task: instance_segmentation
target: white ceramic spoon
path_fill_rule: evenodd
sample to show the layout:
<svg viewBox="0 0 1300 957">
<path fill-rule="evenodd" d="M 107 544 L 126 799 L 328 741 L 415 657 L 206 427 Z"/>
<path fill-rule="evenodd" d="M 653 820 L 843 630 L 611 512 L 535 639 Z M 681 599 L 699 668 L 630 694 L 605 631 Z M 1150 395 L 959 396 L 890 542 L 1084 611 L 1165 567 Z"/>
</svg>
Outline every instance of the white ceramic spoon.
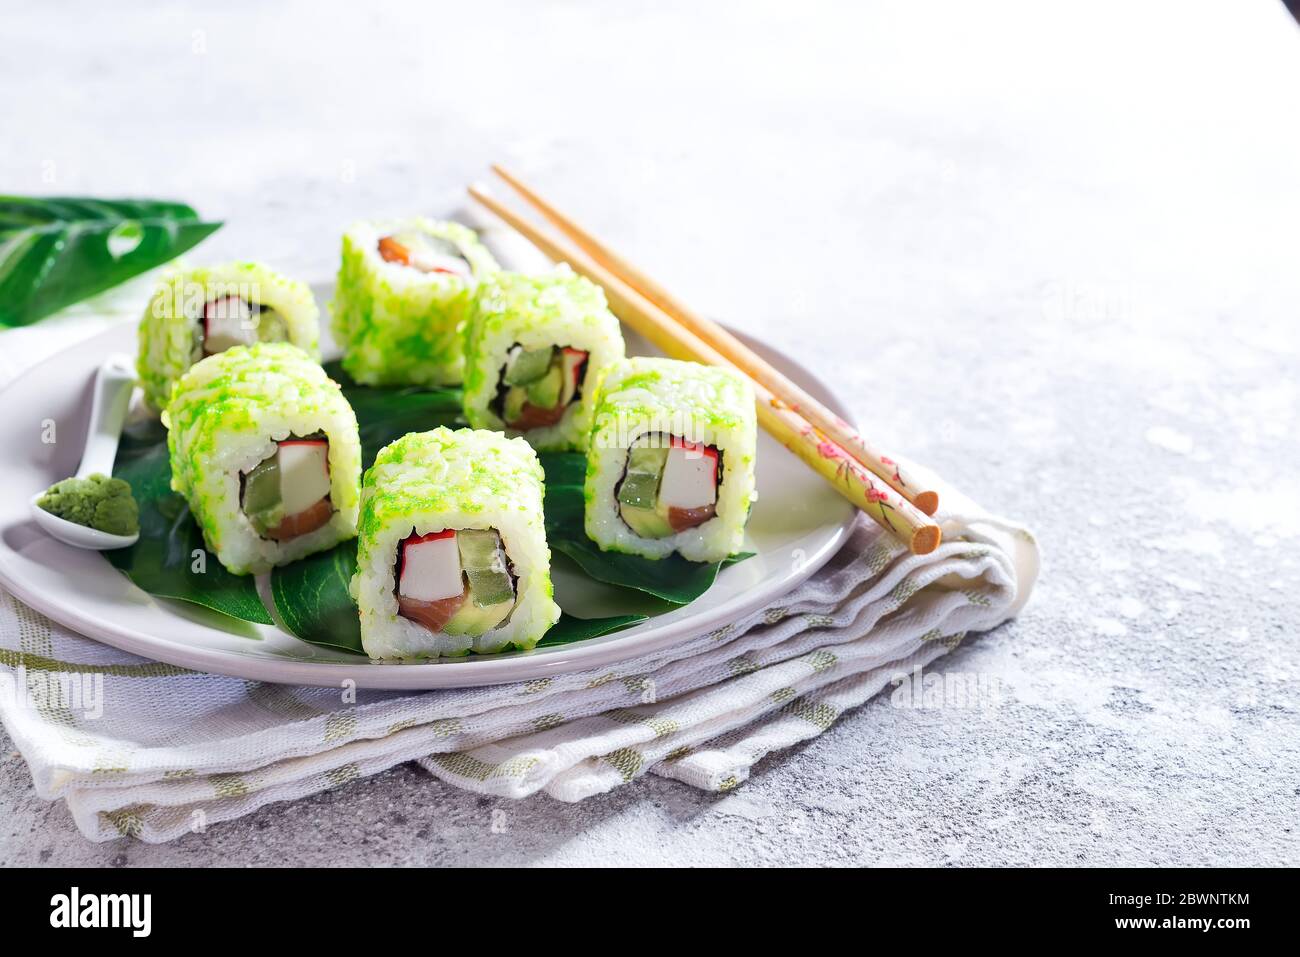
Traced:
<svg viewBox="0 0 1300 957">
<path fill-rule="evenodd" d="M 135 383 L 135 375 L 130 357 L 118 353 L 106 359 L 97 370 L 94 383 L 91 414 L 84 453 L 75 477 L 84 478 L 95 473 L 111 475 L 116 453 Z M 138 533 L 129 536 L 115 535 L 65 520 L 39 507 L 37 501 L 45 492 L 40 492 L 31 499 L 31 512 L 36 522 L 50 535 L 67 544 L 93 550 L 109 550 L 133 545 L 139 538 Z"/>
</svg>

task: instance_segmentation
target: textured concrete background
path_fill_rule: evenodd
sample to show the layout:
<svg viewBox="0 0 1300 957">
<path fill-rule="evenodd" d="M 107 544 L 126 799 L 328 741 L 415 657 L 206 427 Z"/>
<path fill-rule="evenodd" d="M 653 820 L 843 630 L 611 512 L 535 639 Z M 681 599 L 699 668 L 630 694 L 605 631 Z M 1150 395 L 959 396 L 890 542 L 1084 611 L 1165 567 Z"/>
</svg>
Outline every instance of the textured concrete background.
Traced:
<svg viewBox="0 0 1300 957">
<path fill-rule="evenodd" d="M 931 463 L 989 506 L 1028 521 L 1043 543 L 1048 567 L 1022 619 L 962 647 L 943 667 L 1001 681 L 1000 708 L 905 710 L 879 698 L 804 747 L 769 759 L 737 793 L 715 797 L 652 779 L 572 807 L 541 797 L 517 804 L 472 798 L 407 767 L 163 846 L 85 843 L 62 807 L 35 798 L 25 765 L 0 734 L 0 864 L 520 863 L 1299 864 L 1300 742 L 1298 379 L 1300 284 L 1295 237 L 1300 215 L 1300 32 L 1278 2 L 885 4 L 520 3 L 302 3 L 260 13 L 253 4 L 3 6 L 0 180 L 9 191 L 173 195 L 229 222 L 201 255 L 261 258 L 314 279 L 331 275 L 340 231 L 354 217 L 454 209 L 463 186 L 495 158 L 511 163 L 691 302 L 781 345 L 838 385 L 877 441 Z"/>
</svg>

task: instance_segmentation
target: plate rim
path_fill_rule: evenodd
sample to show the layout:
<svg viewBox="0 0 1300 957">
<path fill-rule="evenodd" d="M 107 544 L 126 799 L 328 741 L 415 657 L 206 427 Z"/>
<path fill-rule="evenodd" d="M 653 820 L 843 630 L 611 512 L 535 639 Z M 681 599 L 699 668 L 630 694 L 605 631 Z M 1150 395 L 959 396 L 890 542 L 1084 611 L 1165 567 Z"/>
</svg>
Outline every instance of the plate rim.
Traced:
<svg viewBox="0 0 1300 957">
<path fill-rule="evenodd" d="M 81 613 L 75 604 L 31 588 L 8 567 L 19 553 L 0 540 L 0 586 L 47 618 L 85 637 L 152 661 L 158 661 L 195 671 L 263 682 L 336 688 L 351 680 L 357 687 L 385 690 L 433 690 L 497 685 L 589 670 L 644 656 L 714 630 L 794 590 L 824 566 L 845 543 L 857 518 L 851 510 L 825 544 L 805 559 L 799 570 L 768 587 L 755 587 L 714 608 L 633 637 L 631 642 L 591 640 L 534 652 L 420 662 L 324 661 L 252 655 L 161 640 L 149 633 L 88 613 Z M 124 319 L 63 348 L 11 380 L 0 393 L 0 397 L 62 359 L 64 355 L 98 340 L 121 336 L 121 327 L 134 320 Z M 822 380 L 786 353 L 780 353 L 781 361 L 793 368 L 805 388 L 810 384 L 824 392 L 831 410 L 852 424 L 852 416 L 834 392 Z M 776 351 L 758 338 L 733 328 L 729 331 L 760 353 Z M 141 590 L 153 602 L 167 601 Z M 616 638 L 618 631 L 602 637 Z"/>
</svg>

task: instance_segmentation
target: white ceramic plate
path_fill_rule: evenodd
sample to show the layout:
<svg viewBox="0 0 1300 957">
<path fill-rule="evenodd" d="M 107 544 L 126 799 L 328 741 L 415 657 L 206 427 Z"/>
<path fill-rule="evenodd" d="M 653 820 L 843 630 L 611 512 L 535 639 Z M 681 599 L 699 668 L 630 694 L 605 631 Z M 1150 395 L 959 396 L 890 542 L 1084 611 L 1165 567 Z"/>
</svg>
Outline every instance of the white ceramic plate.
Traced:
<svg viewBox="0 0 1300 957">
<path fill-rule="evenodd" d="M 336 686 L 349 679 L 367 688 L 426 689 L 503 683 L 615 664 L 717 628 L 781 597 L 821 567 L 845 540 L 855 516 L 852 507 L 786 449 L 761 432 L 757 471 L 759 495 L 748 526 L 746 547 L 756 556 L 721 571 L 711 590 L 691 604 L 662 613 L 633 628 L 583 642 L 520 653 L 452 659 L 428 663 L 382 664 L 307 644 L 274 627 L 237 622 L 189 603 L 155 598 L 139 589 L 97 553 L 66 546 L 40 532 L 27 511 L 30 496 L 76 471 L 84 438 L 93 370 L 111 351 L 135 352 L 135 324 L 127 322 L 63 352 L 25 374 L 0 393 L 0 450 L 0 583 L 24 602 L 66 627 L 129 652 L 187 668 L 270 682 Z M 662 605 L 630 591 L 594 583 L 558 554 L 553 569 L 557 602 L 573 615 L 592 617 L 662 609 Z M 848 413 L 819 381 L 787 358 L 750 339 L 753 348 L 841 416 Z M 54 420 L 58 442 L 44 445 L 42 435 L 45 421 Z M 629 352 L 649 352 L 630 338 Z"/>
</svg>

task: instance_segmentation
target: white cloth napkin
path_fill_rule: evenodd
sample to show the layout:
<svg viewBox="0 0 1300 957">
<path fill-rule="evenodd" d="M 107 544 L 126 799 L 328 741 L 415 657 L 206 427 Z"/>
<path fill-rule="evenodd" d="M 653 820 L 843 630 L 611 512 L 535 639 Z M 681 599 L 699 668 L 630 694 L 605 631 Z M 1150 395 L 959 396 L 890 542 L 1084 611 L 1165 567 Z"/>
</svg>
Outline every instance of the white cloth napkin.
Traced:
<svg viewBox="0 0 1300 957">
<path fill-rule="evenodd" d="M 603 792 L 649 772 L 711 790 L 728 790 L 744 780 L 760 758 L 826 730 L 839 715 L 950 650 L 969 632 L 989 629 L 1012 615 L 1026 601 L 1037 571 L 1037 549 L 1026 531 L 980 514 L 963 502 L 969 518 L 945 520 L 948 539 L 934 554 L 916 558 L 863 518 L 847 546 L 822 571 L 781 601 L 723 629 L 615 668 L 493 687 L 412 694 L 358 690 L 355 703 L 343 700 L 339 689 L 281 686 L 192 672 L 139 658 L 68 632 L 8 595 L 0 595 L 0 719 L 26 760 L 41 797 L 66 800 L 80 831 L 95 841 L 127 835 L 158 843 L 247 813 L 263 805 L 321 791 L 414 759 L 449 784 L 486 795 L 521 798 L 540 790 L 570 802 Z M 957 492 L 940 488 L 947 502 L 961 502 Z"/>
<path fill-rule="evenodd" d="M 347 701 L 338 689 L 282 686 L 192 672 L 130 655 L 65 630 L 10 596 L 0 592 L 0 719 L 25 759 L 42 798 L 65 800 L 80 831 L 99 842 L 125 835 L 159 843 L 280 801 L 339 786 L 413 759 L 446 783 L 481 794 L 520 798 L 540 791 L 573 802 L 652 773 L 712 791 L 739 785 L 760 758 L 825 731 L 839 715 L 954 648 L 970 632 L 988 630 L 1014 615 L 1028 598 L 1038 571 L 1038 548 L 1023 527 L 986 514 L 949 485 L 935 479 L 943 504 L 944 544 L 933 554 L 917 558 L 863 517 L 843 551 L 799 589 L 740 622 L 610 670 L 600 670 L 492 687 L 411 694 L 359 690 Z M 139 309 L 139 288 L 94 304 L 95 320 L 61 318 L 22 331 L 0 333 L 0 381 L 128 311 Z"/>
</svg>

